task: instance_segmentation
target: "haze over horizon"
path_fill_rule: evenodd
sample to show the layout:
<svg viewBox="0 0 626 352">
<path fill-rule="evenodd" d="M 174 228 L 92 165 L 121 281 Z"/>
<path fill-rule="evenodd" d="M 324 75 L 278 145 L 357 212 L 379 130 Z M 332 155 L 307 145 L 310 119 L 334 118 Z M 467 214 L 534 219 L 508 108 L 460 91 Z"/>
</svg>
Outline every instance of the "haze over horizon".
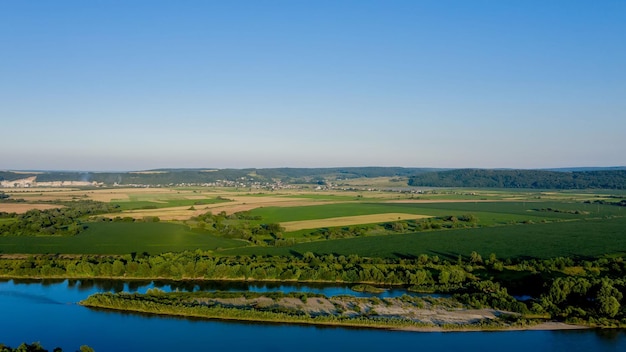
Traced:
<svg viewBox="0 0 626 352">
<path fill-rule="evenodd" d="M 162 168 L 245 168 L 387 166 L 449 168 L 519 168 L 602 167 L 626 165 L 626 2 L 620 1 L 433 1 L 184 1 L 30 1 L 0 1 L 0 105 L 0 169 L 23 170 L 135 171 Z"/>
</svg>

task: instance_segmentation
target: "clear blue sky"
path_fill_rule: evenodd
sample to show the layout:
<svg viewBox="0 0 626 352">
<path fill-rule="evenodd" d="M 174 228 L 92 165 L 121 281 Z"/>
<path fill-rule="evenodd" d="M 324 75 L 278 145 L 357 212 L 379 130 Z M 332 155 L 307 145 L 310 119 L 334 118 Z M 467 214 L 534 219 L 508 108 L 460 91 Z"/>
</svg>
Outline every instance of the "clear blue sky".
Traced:
<svg viewBox="0 0 626 352">
<path fill-rule="evenodd" d="M 542 168 L 549 167 L 626 165 L 626 1 L 477 0 L 389 1 L 345 0 L 237 1 L 188 1 L 4 0 L 0 4 L 0 169 L 133 170 L 167 167 L 284 167 L 369 166 Z"/>
</svg>

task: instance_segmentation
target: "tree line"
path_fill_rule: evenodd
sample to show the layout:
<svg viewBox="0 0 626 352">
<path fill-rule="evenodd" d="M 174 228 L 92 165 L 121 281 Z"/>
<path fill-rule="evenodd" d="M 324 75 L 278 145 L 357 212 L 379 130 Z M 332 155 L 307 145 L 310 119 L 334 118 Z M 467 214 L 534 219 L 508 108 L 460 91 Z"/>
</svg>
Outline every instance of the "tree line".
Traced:
<svg viewBox="0 0 626 352">
<path fill-rule="evenodd" d="M 539 189 L 626 189 L 626 170 L 587 171 L 562 172 L 538 170 L 500 170 L 478 169 L 459 169 L 454 170 L 423 173 L 410 177 L 408 184 L 412 186 L 437 187 L 460 187 L 483 188 L 516 188 Z"/>
</svg>

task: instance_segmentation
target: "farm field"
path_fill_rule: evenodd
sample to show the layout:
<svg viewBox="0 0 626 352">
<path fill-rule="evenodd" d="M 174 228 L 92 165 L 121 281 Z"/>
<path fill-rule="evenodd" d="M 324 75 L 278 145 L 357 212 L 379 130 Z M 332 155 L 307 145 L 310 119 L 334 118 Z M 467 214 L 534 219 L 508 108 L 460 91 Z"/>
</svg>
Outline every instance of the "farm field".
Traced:
<svg viewBox="0 0 626 352">
<path fill-rule="evenodd" d="M 618 254 L 622 255 L 626 253 L 626 218 L 621 218 L 587 220 L 549 223 L 449 230 L 364 237 L 326 241 L 318 241 L 277 248 L 265 247 L 243 247 L 222 251 L 226 255 L 281 255 L 285 256 L 300 255 L 306 253 L 344 255 L 355 254 L 368 257 L 405 258 L 415 258 L 421 254 L 435 255 L 454 261 L 459 254 L 466 257 L 474 251 L 484 256 L 494 253 L 500 258 L 522 259 L 527 258 L 550 258 L 562 256 L 582 258 L 600 256 L 606 254 Z"/>
<path fill-rule="evenodd" d="M 314 229 L 323 227 L 346 226 L 351 225 L 366 224 L 379 223 L 393 221 L 412 219 L 417 219 L 428 218 L 429 216 L 411 214 L 397 213 L 383 213 L 381 214 L 355 216 L 350 216 L 312 220 L 308 220 L 285 222 L 280 223 L 288 232 L 306 229 Z"/>
<path fill-rule="evenodd" d="M 220 248 L 231 248 L 245 245 L 244 241 L 223 238 L 205 233 L 190 231 L 186 226 L 170 223 L 136 223 L 112 222 L 110 223 L 91 223 L 86 231 L 75 236 L 67 237 L 40 236 L 36 237 L 0 237 L 0 254 L 13 253 L 54 253 L 77 254 L 127 254 L 133 252 L 145 252 L 152 253 L 173 252 L 198 249 L 213 250 Z"/>
<path fill-rule="evenodd" d="M 96 218 L 134 218 L 139 222 L 94 222 L 88 218 L 82 220 L 89 228 L 75 237 L 0 237 L 1 253 L 126 253 L 130 251 L 156 253 L 199 248 L 225 254 L 282 254 L 312 252 L 391 256 L 411 256 L 426 253 L 446 256 L 467 255 L 474 250 L 486 255 L 493 252 L 500 256 L 598 255 L 603 253 L 599 245 L 612 252 L 626 252 L 619 235 L 626 211 L 622 207 L 592 202 L 618 200 L 624 191 L 569 191 L 433 189 L 422 194 L 403 193 L 395 191 L 331 190 L 320 191 L 309 189 L 251 192 L 234 189 L 197 187 L 192 188 L 26 189 L 9 192 L 13 199 L 23 198 L 27 203 L 0 203 L 6 206 L 34 206 L 38 204 L 54 207 L 53 201 L 88 200 L 104 201 L 119 206 L 119 212 L 97 215 Z M 225 216 L 221 226 L 225 228 L 259 226 L 276 223 L 284 228 L 282 238 L 289 239 L 276 248 L 269 233 L 251 241 L 227 238 L 218 230 L 201 230 L 196 218 L 208 212 Z M 457 229 L 447 225 L 417 230 L 414 224 L 398 232 L 385 230 L 384 224 L 406 221 L 425 221 L 471 217 L 472 223 L 458 223 L 469 228 Z M 348 227 L 366 229 L 350 239 L 325 238 L 309 235 L 317 230 L 344 229 Z M 246 211 L 246 219 L 227 219 L 230 215 Z M 158 217 L 161 222 L 151 223 L 140 222 L 149 217 Z M 14 219 L 0 219 L 0 223 L 10 223 Z M 575 241 L 568 238 L 569 234 L 577 236 Z"/>
<path fill-rule="evenodd" d="M 33 209 L 41 210 L 59 208 L 63 206 L 59 205 L 51 204 L 25 203 L 0 203 L 0 212 L 13 213 L 21 214 Z"/>
<path fill-rule="evenodd" d="M 512 202 L 508 201 L 488 202 L 457 202 L 451 201 L 430 203 L 425 201 L 396 203 L 392 202 L 367 203 L 369 202 L 328 204 L 286 208 L 268 207 L 255 209 L 249 212 L 253 215 L 259 216 L 268 222 L 287 222 L 333 218 L 341 216 L 358 216 L 389 213 L 401 213 L 431 216 L 442 216 L 472 214 L 478 218 L 479 224 L 487 226 L 508 224 L 513 222 L 532 221 L 536 222 L 566 219 L 578 219 L 590 217 L 626 215 L 620 207 L 569 202 L 536 201 L 532 202 Z M 581 214 L 574 214 L 577 210 Z"/>
</svg>

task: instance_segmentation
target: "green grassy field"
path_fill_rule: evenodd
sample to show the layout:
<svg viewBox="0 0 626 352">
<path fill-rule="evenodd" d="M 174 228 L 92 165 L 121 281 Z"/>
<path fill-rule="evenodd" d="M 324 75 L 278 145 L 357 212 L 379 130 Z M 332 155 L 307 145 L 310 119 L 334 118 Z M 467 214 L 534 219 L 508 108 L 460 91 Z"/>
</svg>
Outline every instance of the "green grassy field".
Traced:
<svg viewBox="0 0 626 352">
<path fill-rule="evenodd" d="M 615 216 L 626 215 L 626 211 L 620 207 L 605 205 L 586 204 L 578 202 L 547 202 L 539 201 L 535 202 L 482 202 L 448 203 L 346 203 L 284 208 L 268 207 L 251 210 L 251 214 L 261 216 L 264 222 L 273 223 L 330 218 L 336 217 L 378 214 L 387 213 L 403 213 L 433 216 L 442 216 L 472 214 L 478 218 L 480 225 L 487 226 L 500 225 L 528 221 L 536 222 L 547 221 L 580 219 L 613 215 Z M 581 214 L 567 213 L 577 211 Z M 546 211 L 549 207 L 553 211 Z M 559 212 L 554 211 L 557 208 Z"/>
<path fill-rule="evenodd" d="M 285 197 L 290 198 L 294 198 L 303 199 L 301 198 L 317 200 L 334 201 L 368 201 L 366 200 L 372 201 L 381 200 L 373 197 L 366 197 L 368 193 L 361 193 L 357 194 L 356 192 L 353 194 L 346 195 L 341 193 L 335 194 L 314 194 L 316 193 L 308 194 L 303 194 L 289 195 Z"/>
<path fill-rule="evenodd" d="M 214 198 L 209 199 L 169 199 L 141 200 L 119 201 L 113 201 L 110 203 L 119 205 L 121 210 L 152 209 L 157 209 L 182 206 L 193 206 L 219 203 L 228 201 L 226 200 Z"/>
<path fill-rule="evenodd" d="M 626 218 L 622 218 L 571 221 L 542 224 L 504 226 L 455 230 L 435 231 L 410 234 L 365 237 L 303 243 L 281 248 L 257 247 L 240 248 L 225 250 L 223 254 L 240 255 L 299 255 L 308 251 L 318 254 L 331 254 L 344 255 L 355 254 L 372 257 L 413 257 L 422 254 L 437 255 L 454 260 L 459 254 L 467 256 L 474 250 L 485 257 L 494 252 L 500 258 L 546 258 L 562 256 L 582 257 L 616 253 L 626 253 Z"/>
<path fill-rule="evenodd" d="M 87 230 L 74 237 L 0 237 L 0 253 L 53 253 L 76 254 L 127 254 L 133 252 L 145 252 L 152 253 L 173 252 L 198 249 L 211 250 L 244 246 L 246 242 L 218 237 L 208 234 L 189 231 L 186 226 L 170 223 L 135 223 L 113 222 L 111 223 L 90 223 Z"/>
</svg>

